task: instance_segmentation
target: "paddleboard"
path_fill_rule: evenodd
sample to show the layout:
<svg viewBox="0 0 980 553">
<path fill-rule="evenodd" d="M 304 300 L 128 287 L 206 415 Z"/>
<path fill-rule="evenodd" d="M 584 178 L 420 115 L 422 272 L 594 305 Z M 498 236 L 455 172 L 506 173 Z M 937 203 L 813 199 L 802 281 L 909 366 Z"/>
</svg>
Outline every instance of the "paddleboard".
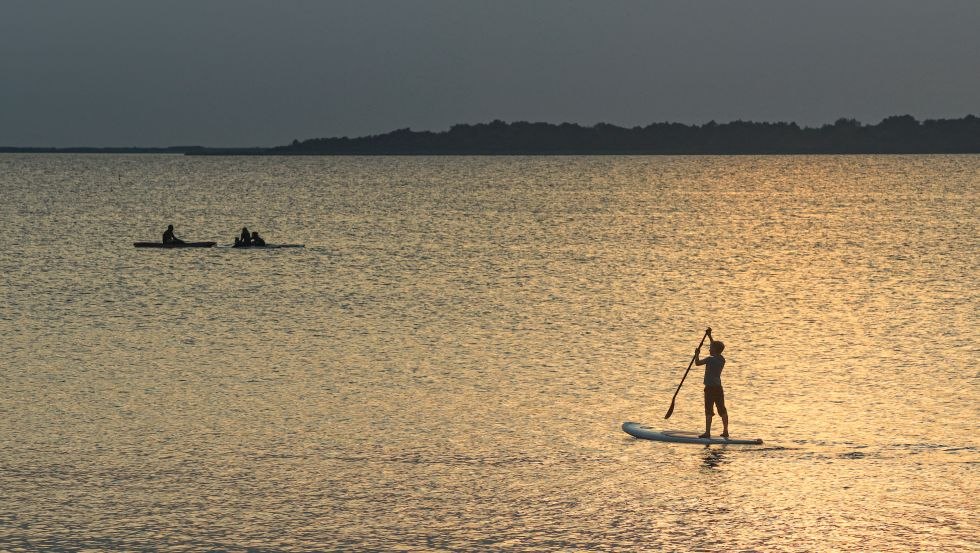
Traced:
<svg viewBox="0 0 980 553">
<path fill-rule="evenodd" d="M 622 426 L 623 431 L 637 438 L 664 442 L 724 445 L 728 444 L 741 445 L 758 445 L 763 443 L 762 439 L 728 439 L 720 437 L 704 438 L 699 438 L 697 432 L 674 430 L 656 430 L 636 422 L 624 422 Z"/>
<path fill-rule="evenodd" d="M 248 250 L 255 249 L 271 249 L 294 248 L 305 248 L 305 244 L 267 244 L 263 246 L 257 246 L 253 245 L 247 246 L 237 246 L 229 244 L 230 245 L 219 245 L 218 248 L 227 248 Z"/>
<path fill-rule="evenodd" d="M 135 242 L 133 247 L 140 248 L 162 248 L 166 249 L 183 248 L 208 248 L 216 246 L 216 242 L 193 242 L 171 243 L 165 244 L 161 242 Z"/>
</svg>

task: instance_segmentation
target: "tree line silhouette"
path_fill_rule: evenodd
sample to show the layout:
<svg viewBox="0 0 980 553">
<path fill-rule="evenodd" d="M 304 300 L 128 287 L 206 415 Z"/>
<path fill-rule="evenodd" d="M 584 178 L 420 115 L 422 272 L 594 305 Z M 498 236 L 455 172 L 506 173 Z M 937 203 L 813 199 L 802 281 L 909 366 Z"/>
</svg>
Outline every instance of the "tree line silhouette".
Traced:
<svg viewBox="0 0 980 553">
<path fill-rule="evenodd" d="M 920 122 L 910 115 L 890 116 L 875 125 L 865 125 L 854 119 L 843 118 L 817 128 L 800 127 L 795 123 L 763 123 L 740 121 L 720 124 L 713 121 L 700 126 L 675 123 L 656 123 L 643 127 L 624 128 L 604 123 L 588 126 L 566 123 L 560 124 L 494 121 L 489 123 L 456 125 L 444 132 L 414 131 L 406 128 L 383 134 L 354 138 L 316 138 L 269 149 L 270 154 L 343 154 L 390 155 L 438 154 L 446 155 L 555 154 L 873 154 L 896 153 L 980 153 L 980 118 L 971 115 L 958 119 L 931 119 Z"/>
<path fill-rule="evenodd" d="M 957 119 L 930 119 L 920 122 L 910 115 L 890 116 L 875 125 L 866 125 L 847 117 L 819 127 L 801 127 L 795 123 L 737 121 L 719 124 L 713 121 L 700 125 L 661 123 L 626 128 L 604 123 L 589 126 L 567 123 L 562 124 L 493 121 L 489 123 L 458 124 L 443 132 L 416 131 L 406 128 L 383 134 L 359 137 L 316 138 L 270 148 L 215 148 L 192 146 L 157 148 L 1 148 L 0 151 L 39 152 L 108 152 L 184 153 L 191 155 L 512 155 L 641 154 L 887 154 L 918 153 L 980 153 L 980 118 L 970 115 Z"/>
</svg>

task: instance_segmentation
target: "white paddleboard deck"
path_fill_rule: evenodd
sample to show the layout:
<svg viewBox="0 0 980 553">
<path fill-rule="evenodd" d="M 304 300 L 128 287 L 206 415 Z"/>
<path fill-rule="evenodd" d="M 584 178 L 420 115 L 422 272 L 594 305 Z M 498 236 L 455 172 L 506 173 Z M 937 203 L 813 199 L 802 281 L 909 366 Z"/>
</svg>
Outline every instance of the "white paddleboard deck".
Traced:
<svg viewBox="0 0 980 553">
<path fill-rule="evenodd" d="M 699 438 L 697 432 L 674 430 L 656 430 L 636 422 L 624 422 L 622 426 L 623 431 L 637 438 L 664 442 L 706 444 L 717 444 L 758 445 L 763 443 L 762 439 L 728 439 L 720 437 L 704 438 Z"/>
</svg>

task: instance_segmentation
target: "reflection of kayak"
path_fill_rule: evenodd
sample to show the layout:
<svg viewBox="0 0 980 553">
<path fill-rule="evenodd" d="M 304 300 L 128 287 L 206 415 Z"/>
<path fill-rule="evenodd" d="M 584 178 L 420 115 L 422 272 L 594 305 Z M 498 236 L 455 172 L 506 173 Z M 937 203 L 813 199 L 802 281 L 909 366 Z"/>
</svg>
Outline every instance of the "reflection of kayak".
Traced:
<svg viewBox="0 0 980 553">
<path fill-rule="evenodd" d="M 172 243 L 164 244 L 161 242 L 135 242 L 134 247 L 138 248 L 208 248 L 216 246 L 216 242 L 194 242 Z"/>
<path fill-rule="evenodd" d="M 623 431 L 637 438 L 658 441 L 680 443 L 714 444 L 758 445 L 763 443 L 761 439 L 727 439 L 719 437 L 705 438 L 698 438 L 698 433 L 694 432 L 671 430 L 667 430 L 661 431 L 649 428 L 640 423 L 632 422 L 625 422 L 622 426 Z"/>
<path fill-rule="evenodd" d="M 304 248 L 306 244 L 265 244 L 267 245 L 259 246 L 254 245 L 246 246 L 226 245 L 218 246 L 223 248 L 244 249 L 269 249 L 292 248 Z"/>
</svg>

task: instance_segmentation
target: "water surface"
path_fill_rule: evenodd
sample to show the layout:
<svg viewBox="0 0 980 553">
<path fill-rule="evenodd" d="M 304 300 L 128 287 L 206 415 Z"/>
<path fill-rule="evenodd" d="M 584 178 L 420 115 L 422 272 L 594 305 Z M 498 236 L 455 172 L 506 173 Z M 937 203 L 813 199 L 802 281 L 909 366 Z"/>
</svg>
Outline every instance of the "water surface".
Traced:
<svg viewBox="0 0 980 553">
<path fill-rule="evenodd" d="M 978 381 L 977 356 L 980 156 L 206 158 L 124 155 L 2 155 L 0 159 L 2 305 L 0 309 L 0 549 L 23 549 L 314 550 L 564 550 L 977 551 Z M 637 441 L 619 430 L 626 419 L 697 431 L 703 424 L 699 371 L 691 371 L 669 422 L 662 418 L 703 331 L 709 324 L 727 345 L 724 378 L 734 437 L 764 437 L 764 447 L 704 447 Z M 230 243 L 244 224 L 272 242 L 306 243 L 300 250 L 138 250 L 131 242 L 158 239 L 169 222 L 182 238 Z"/>
</svg>

